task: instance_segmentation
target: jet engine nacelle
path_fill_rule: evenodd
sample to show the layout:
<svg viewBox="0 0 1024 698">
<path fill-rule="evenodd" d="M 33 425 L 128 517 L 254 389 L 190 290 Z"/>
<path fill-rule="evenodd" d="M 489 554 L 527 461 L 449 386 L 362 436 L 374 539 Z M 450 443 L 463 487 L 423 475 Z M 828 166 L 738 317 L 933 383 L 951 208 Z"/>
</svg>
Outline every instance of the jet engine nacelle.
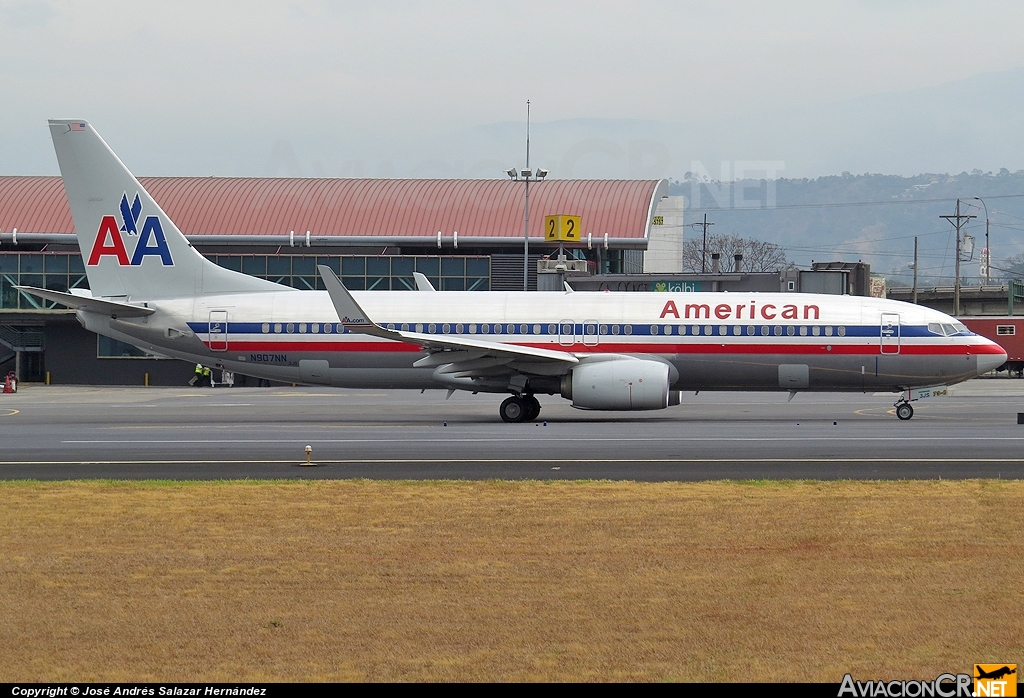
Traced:
<svg viewBox="0 0 1024 698">
<path fill-rule="evenodd" d="M 571 399 L 574 407 L 597 410 L 649 410 L 666 408 L 671 404 L 678 404 L 678 399 L 672 402 L 669 388 L 675 371 L 669 364 L 653 360 L 623 358 L 577 365 L 562 383 L 562 396 Z"/>
</svg>

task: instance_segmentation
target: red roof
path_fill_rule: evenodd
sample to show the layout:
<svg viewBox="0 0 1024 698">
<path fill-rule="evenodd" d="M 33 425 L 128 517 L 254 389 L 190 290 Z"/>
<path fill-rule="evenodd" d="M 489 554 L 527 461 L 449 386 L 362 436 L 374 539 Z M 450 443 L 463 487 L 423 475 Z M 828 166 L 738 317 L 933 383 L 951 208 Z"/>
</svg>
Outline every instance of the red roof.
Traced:
<svg viewBox="0 0 1024 698">
<path fill-rule="evenodd" d="M 308 229 L 315 236 L 435 236 L 440 230 L 447 239 L 456 230 L 461 237 L 523 237 L 524 183 L 501 180 L 144 177 L 139 180 L 186 235 L 286 235 L 291 231 L 303 236 Z M 542 238 L 545 214 L 581 215 L 584 237 L 645 238 L 656 196 L 668 194 L 663 180 L 553 180 L 530 184 L 530 236 Z M 7 232 L 16 227 L 20 233 L 74 233 L 60 177 L 0 176 L 0 231 Z"/>
</svg>

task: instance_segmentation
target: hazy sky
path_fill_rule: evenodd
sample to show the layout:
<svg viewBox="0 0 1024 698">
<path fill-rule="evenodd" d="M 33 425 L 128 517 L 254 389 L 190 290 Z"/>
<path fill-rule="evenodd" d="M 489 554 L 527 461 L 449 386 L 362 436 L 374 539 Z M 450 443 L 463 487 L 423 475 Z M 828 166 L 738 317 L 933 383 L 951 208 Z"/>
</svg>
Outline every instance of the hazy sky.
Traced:
<svg viewBox="0 0 1024 698">
<path fill-rule="evenodd" d="M 553 123 L 577 119 L 609 120 L 603 136 L 626 151 L 653 121 L 668 154 L 658 162 L 665 175 L 681 177 L 693 160 L 723 157 L 788 161 L 783 175 L 822 174 L 849 155 L 818 161 L 799 147 L 801 125 L 785 116 L 884 93 L 902 93 L 1024 67 L 1024 3 L 998 0 L 962 2 L 887 0 L 740 2 L 385 2 L 139 2 L 0 0 L 0 174 L 57 173 L 45 123 L 47 117 L 80 117 L 91 121 L 128 164 L 140 174 L 249 175 L 278 174 L 374 175 L 489 174 L 489 169 L 522 157 L 522 129 L 499 124 L 525 121 L 525 99 L 532 99 L 536 157 L 559 165 L 572 145 L 594 137 L 586 125 L 554 128 Z M 864 169 L 909 172 L 933 162 L 868 157 Z M 628 157 L 624 157 L 573 175 L 628 176 Z M 1024 167 L 1024 149 L 993 150 L 1008 162 L 978 162 L 975 167 Z M 690 123 L 705 124 L 698 145 L 684 137 Z M 829 139 L 826 117 L 815 122 L 815 137 Z M 969 152 L 935 166 L 959 167 Z M 756 128 L 765 120 L 773 124 L 768 135 Z M 732 124 L 717 131 L 706 124 Z"/>
</svg>

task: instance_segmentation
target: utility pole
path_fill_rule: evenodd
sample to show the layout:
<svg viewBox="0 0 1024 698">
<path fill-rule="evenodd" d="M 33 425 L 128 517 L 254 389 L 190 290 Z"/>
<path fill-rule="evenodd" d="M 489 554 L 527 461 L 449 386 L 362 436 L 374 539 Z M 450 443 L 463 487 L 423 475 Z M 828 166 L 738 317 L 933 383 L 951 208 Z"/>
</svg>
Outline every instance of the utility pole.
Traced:
<svg viewBox="0 0 1024 698">
<path fill-rule="evenodd" d="M 971 219 L 976 218 L 974 215 L 961 215 L 960 210 L 960 199 L 956 199 L 956 215 L 945 215 L 939 217 L 949 221 L 954 227 L 956 231 L 956 253 L 955 272 L 956 276 L 954 286 L 954 302 L 953 315 L 955 317 L 960 315 L 960 290 L 961 284 L 960 273 L 961 251 L 961 236 L 960 232 L 963 226 Z"/>
<path fill-rule="evenodd" d="M 918 237 L 915 235 L 914 242 L 914 262 L 912 299 L 915 306 L 918 302 Z"/>
<path fill-rule="evenodd" d="M 703 236 L 702 257 L 701 272 L 706 273 L 707 241 L 707 231 L 708 227 L 714 225 L 714 223 L 709 223 L 707 219 L 707 213 L 704 214 L 703 222 L 694 223 L 689 225 L 694 228 L 701 227 L 703 230 Z"/>
</svg>

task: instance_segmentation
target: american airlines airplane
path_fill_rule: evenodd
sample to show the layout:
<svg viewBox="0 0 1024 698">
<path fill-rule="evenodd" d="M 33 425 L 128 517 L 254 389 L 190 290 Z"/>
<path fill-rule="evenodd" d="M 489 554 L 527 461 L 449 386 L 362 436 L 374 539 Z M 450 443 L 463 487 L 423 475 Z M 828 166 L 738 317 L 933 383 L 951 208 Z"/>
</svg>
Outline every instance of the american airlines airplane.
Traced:
<svg viewBox="0 0 1024 698">
<path fill-rule="evenodd" d="M 720 390 L 835 391 L 890 391 L 900 394 L 894 409 L 900 420 L 911 419 L 918 389 L 949 385 L 978 376 L 1004 363 L 1007 355 L 998 344 L 973 333 L 953 318 L 928 308 L 882 299 L 832 295 L 747 293 L 437 292 L 420 276 L 417 291 L 349 292 L 329 267 L 318 267 L 328 291 L 297 290 L 219 267 L 199 254 L 92 127 L 82 120 L 50 120 L 49 125 L 91 290 L 66 293 L 27 287 L 22 290 L 76 309 L 78 319 L 85 328 L 155 353 L 273 380 L 353 388 L 436 388 L 509 394 L 498 410 L 507 423 L 536 419 L 541 408 L 536 395 L 561 395 L 578 408 L 597 410 L 656 410 L 679 404 L 682 390 Z"/>
</svg>

